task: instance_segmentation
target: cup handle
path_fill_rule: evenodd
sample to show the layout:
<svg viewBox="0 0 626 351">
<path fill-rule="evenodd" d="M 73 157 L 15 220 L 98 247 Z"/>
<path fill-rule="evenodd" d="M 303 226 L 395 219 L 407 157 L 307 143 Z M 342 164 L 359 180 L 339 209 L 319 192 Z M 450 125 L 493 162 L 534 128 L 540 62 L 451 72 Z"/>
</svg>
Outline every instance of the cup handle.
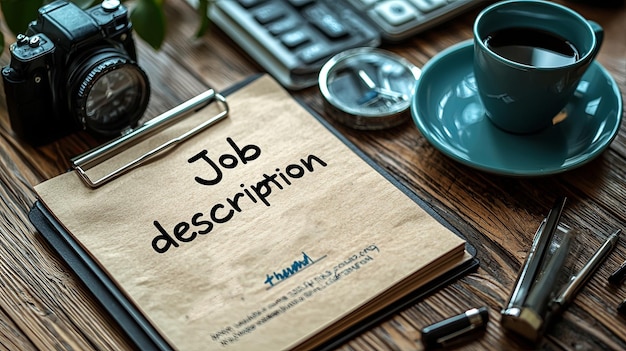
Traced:
<svg viewBox="0 0 626 351">
<path fill-rule="evenodd" d="M 603 41 L 604 35 L 604 31 L 600 24 L 594 21 L 588 20 L 588 22 L 592 28 L 595 34 L 596 38 L 597 44 L 592 54 L 592 57 L 596 58 L 595 57 L 598 52 L 599 51 Z"/>
</svg>

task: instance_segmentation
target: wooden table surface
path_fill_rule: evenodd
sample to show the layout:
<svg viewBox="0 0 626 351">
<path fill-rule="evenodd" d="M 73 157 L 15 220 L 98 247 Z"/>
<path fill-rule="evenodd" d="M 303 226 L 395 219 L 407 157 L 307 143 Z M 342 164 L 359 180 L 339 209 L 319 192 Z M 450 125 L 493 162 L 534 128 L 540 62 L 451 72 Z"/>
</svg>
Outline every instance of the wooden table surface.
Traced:
<svg viewBox="0 0 626 351">
<path fill-rule="evenodd" d="M 606 151 L 585 166 L 557 175 L 534 178 L 515 178 L 484 173 L 455 162 L 431 146 L 411 122 L 393 129 L 375 132 L 355 131 L 335 124 L 338 129 L 367 154 L 423 199 L 456 228 L 478 249 L 480 268 L 343 345 L 341 350 L 422 350 L 419 330 L 426 325 L 476 306 L 488 306 L 491 319 L 486 331 L 461 346 L 466 348 L 500 350 L 525 349 L 626 350 L 626 319 L 617 314 L 616 307 L 626 296 L 626 285 L 610 287 L 606 278 L 626 259 L 626 238 L 622 238 L 617 247 L 576 297 L 575 301 L 539 343 L 531 344 L 504 331 L 500 324 L 500 311 L 508 299 L 519 269 L 527 255 L 536 228 L 558 196 L 565 195 L 569 198 L 562 221 L 583 229 L 585 244 L 578 260 L 587 259 L 612 229 L 626 228 L 626 128 L 621 126 L 619 134 Z M 44 146 L 35 148 L 17 140 L 10 127 L 5 100 L 3 96 L 0 100 L 0 207 L 0 348 L 10 350 L 40 350 L 131 349 L 132 345 L 55 252 L 44 241 L 29 222 L 27 213 L 36 198 L 31 186 L 68 170 L 70 158 L 101 143 L 81 131 Z M 169 25 L 166 42 L 158 52 L 137 40 L 140 64 L 149 75 L 153 92 L 146 116 L 154 116 L 210 88 L 221 90 L 263 69 L 215 27 L 199 40 L 193 37 L 197 22 L 193 9 L 181 0 L 168 0 L 166 6 Z M 626 8 L 601 8 L 570 2 L 563 2 L 588 18 L 600 23 L 605 29 L 604 43 L 597 59 L 615 78 L 624 98 L 626 91 Z M 452 44 L 471 38 L 471 26 L 477 10 L 399 44 L 383 46 L 421 67 L 434 55 Z M 317 87 L 292 93 L 323 114 L 321 98 Z M 10 62 L 6 48 L 0 59 L 2 66 Z M 2 27 L 8 46 L 15 37 Z"/>
</svg>

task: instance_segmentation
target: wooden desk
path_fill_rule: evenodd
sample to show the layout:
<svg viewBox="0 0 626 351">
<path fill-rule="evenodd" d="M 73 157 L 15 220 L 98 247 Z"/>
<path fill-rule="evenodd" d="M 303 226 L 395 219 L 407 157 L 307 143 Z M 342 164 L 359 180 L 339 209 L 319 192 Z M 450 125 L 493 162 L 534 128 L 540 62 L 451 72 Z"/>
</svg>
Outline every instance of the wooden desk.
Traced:
<svg viewBox="0 0 626 351">
<path fill-rule="evenodd" d="M 419 330 L 426 325 L 475 306 L 489 306 L 491 320 L 486 332 L 463 346 L 475 349 L 511 350 L 528 348 L 593 350 L 602 349 L 626 349 L 626 319 L 617 315 L 615 308 L 626 295 L 626 284 L 618 288 L 608 286 L 607 277 L 626 258 L 626 239 L 622 238 L 618 246 L 580 293 L 559 322 L 552 328 L 537 346 L 505 333 L 500 326 L 500 310 L 507 300 L 521 265 L 527 254 L 536 227 L 559 194 L 570 197 L 563 220 L 573 226 L 588 228 L 588 242 L 580 258 L 589 257 L 607 233 L 616 228 L 626 229 L 626 130 L 624 126 L 608 150 L 589 164 L 564 174 L 531 179 L 505 177 L 484 173 L 456 163 L 429 145 L 412 123 L 401 127 L 381 132 L 359 132 L 337 125 L 341 132 L 416 193 L 464 234 L 477 248 L 481 266 L 478 271 L 463 278 L 344 345 L 342 350 L 421 349 Z M 70 158 L 97 145 L 98 141 L 83 133 L 77 133 L 46 146 L 35 148 L 16 140 L 10 129 L 4 96 L 0 101 L 0 207 L 0 347 L 10 350 L 51 349 L 128 349 L 133 347 L 67 267 L 34 230 L 26 216 L 34 200 L 32 185 L 68 170 Z M 193 10 L 181 0 L 167 1 L 169 27 L 167 43 L 157 52 L 138 42 L 140 63 L 151 79 L 153 92 L 147 115 L 154 116 L 211 87 L 220 90 L 262 69 L 217 28 L 200 39 L 192 39 L 197 24 Z M 605 40 L 598 60 L 613 76 L 626 97 L 626 8 L 610 9 L 566 3 L 586 17 L 600 23 L 605 29 Z M 422 67 L 433 55 L 450 45 L 471 37 L 471 26 L 475 11 L 399 45 L 386 47 Z M 316 87 L 293 93 L 322 113 L 320 96 Z M 15 38 L 3 26 L 8 46 Z M 6 49 L 0 59 L 2 65 L 8 64 L 9 56 Z"/>
</svg>

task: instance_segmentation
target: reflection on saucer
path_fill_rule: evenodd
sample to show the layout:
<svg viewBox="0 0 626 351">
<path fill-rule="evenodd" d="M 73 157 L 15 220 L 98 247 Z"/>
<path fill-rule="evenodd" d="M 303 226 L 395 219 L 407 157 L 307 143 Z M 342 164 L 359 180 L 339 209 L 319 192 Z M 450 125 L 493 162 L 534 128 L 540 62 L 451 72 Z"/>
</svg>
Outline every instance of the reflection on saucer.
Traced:
<svg viewBox="0 0 626 351">
<path fill-rule="evenodd" d="M 621 95 L 613 79 L 600 64 L 594 62 L 583 77 L 574 96 L 561 113 L 555 117 L 553 126 L 535 134 L 519 135 L 508 133 L 494 126 L 485 115 L 485 111 L 478 96 L 473 71 L 473 45 L 471 40 L 456 45 L 440 53 L 427 63 L 417 84 L 411 108 L 414 121 L 424 137 L 435 147 L 448 156 L 462 163 L 478 169 L 499 174 L 519 176 L 534 176 L 560 173 L 584 164 L 598 155 L 607 147 L 617 134 L 622 116 L 622 104 Z"/>
<path fill-rule="evenodd" d="M 598 97 L 598 98 L 588 102 L 585 108 L 585 113 L 590 116 L 594 116 L 596 113 L 600 104 L 602 97 Z"/>
<path fill-rule="evenodd" d="M 567 117 L 568 116 L 566 111 L 565 110 L 561 110 L 552 120 L 552 125 L 555 125 L 564 121 Z"/>
</svg>

